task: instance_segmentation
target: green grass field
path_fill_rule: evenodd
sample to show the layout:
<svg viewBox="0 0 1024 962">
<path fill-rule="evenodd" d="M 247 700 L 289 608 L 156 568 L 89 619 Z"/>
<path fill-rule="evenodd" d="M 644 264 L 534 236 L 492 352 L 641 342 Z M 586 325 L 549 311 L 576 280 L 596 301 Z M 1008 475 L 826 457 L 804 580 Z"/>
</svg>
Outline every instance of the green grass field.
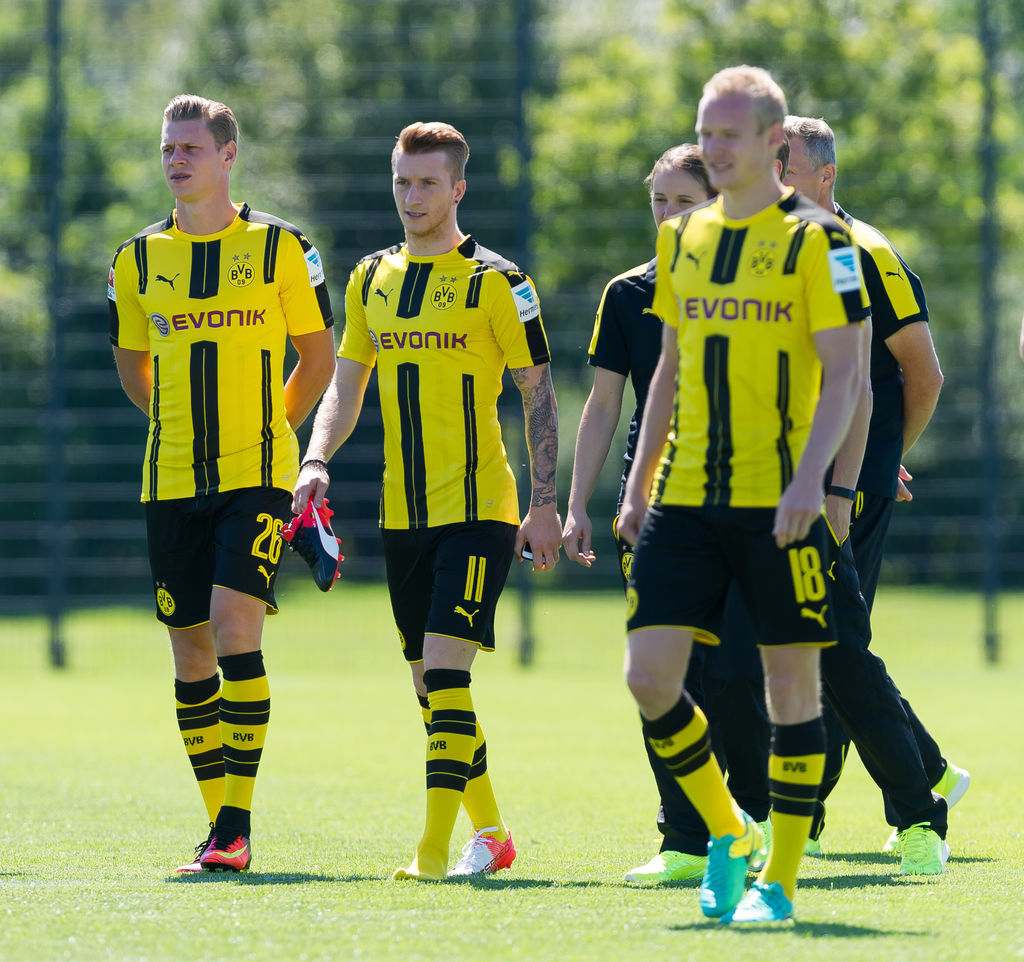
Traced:
<svg viewBox="0 0 1024 962">
<path fill-rule="evenodd" d="M 1010 627 L 1024 623 L 1024 597 L 1003 600 L 1004 661 L 993 668 L 981 656 L 981 607 L 976 597 L 936 591 L 882 591 L 876 606 L 874 646 L 948 755 L 973 773 L 972 789 L 951 815 L 949 872 L 936 879 L 898 879 L 895 860 L 878 851 L 888 834 L 879 796 L 854 757 L 832 799 L 823 861 L 804 859 L 795 929 L 764 932 L 731 931 L 702 919 L 692 884 L 643 889 L 623 883 L 623 872 L 657 851 L 656 800 L 633 705 L 622 681 L 622 603 L 620 595 L 538 594 L 535 599 L 536 660 L 528 670 L 516 663 L 517 605 L 511 592 L 499 613 L 499 652 L 477 659 L 473 692 L 488 739 L 492 777 L 520 854 L 512 870 L 486 880 L 432 884 L 393 883 L 389 873 L 410 858 L 423 823 L 423 729 L 382 590 L 341 583 L 328 595 L 294 586 L 282 598 L 283 614 L 268 621 L 264 645 L 273 693 L 272 721 L 255 797 L 253 871 L 241 877 L 172 878 L 170 871 L 206 832 L 201 802 L 174 728 L 170 660 L 163 630 L 145 610 L 80 612 L 68 621 L 69 668 L 55 673 L 45 665 L 45 627 L 40 620 L 0 619 L 3 824 L 0 842 L 0 960 L 308 959 L 567 960 L 727 959 L 736 961 L 1024 959 L 1024 851 L 1019 813 L 1024 736 L 1019 725 L 1024 652 Z M 463 819 L 453 843 L 453 862 L 469 828 Z"/>
</svg>

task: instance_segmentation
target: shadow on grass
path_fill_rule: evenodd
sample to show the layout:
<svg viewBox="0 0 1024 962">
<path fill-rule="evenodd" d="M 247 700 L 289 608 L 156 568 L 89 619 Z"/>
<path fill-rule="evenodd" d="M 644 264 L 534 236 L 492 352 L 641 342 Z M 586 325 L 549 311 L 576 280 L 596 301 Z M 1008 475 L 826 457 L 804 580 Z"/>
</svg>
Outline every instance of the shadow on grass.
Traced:
<svg viewBox="0 0 1024 962">
<path fill-rule="evenodd" d="M 829 853 L 824 860 L 815 860 L 815 864 L 826 868 L 835 867 L 837 863 L 849 862 L 855 865 L 870 866 L 881 866 L 892 871 L 893 876 L 899 872 L 899 859 L 892 855 L 885 852 L 867 851 L 852 851 L 854 852 Z M 983 865 L 994 864 L 997 860 L 993 859 L 988 855 L 963 855 L 951 854 L 946 865 L 946 872 L 953 870 L 959 865 Z M 803 884 L 803 875 L 800 882 Z"/>
<path fill-rule="evenodd" d="M 893 869 L 893 874 L 872 875 L 854 874 L 837 874 L 821 877 L 809 878 L 801 875 L 797 880 L 798 889 L 811 889 L 826 890 L 830 889 L 847 890 L 874 887 L 902 886 L 908 883 L 908 878 L 895 875 L 897 869 Z M 940 879 L 938 875 L 929 878 Z"/>
<path fill-rule="evenodd" d="M 896 935 L 905 936 L 926 936 L 932 934 L 927 932 L 906 931 L 894 932 L 890 929 L 881 929 L 858 925 L 845 924 L 838 922 L 824 922 L 804 921 L 798 917 L 794 923 L 745 926 L 726 925 L 710 919 L 689 924 L 680 924 L 669 926 L 669 930 L 675 932 L 695 932 L 706 931 L 712 928 L 742 936 L 746 935 L 759 936 L 776 934 L 780 936 L 790 935 L 805 938 L 876 938 Z"/>
<path fill-rule="evenodd" d="M 587 881 L 565 881 L 537 878 L 516 878 L 508 877 L 500 878 L 493 875 L 485 876 L 457 876 L 439 880 L 434 884 L 442 884 L 448 886 L 463 886 L 481 889 L 502 891 L 509 890 L 591 888 L 604 887 L 608 884 L 599 880 Z"/>
<path fill-rule="evenodd" d="M 305 873 L 263 873 L 204 872 L 184 874 L 168 877 L 165 881 L 171 884 L 205 884 L 228 883 L 245 886 L 306 884 L 321 883 L 391 882 L 387 876 L 343 875 Z M 491 890 L 515 890 L 557 888 L 596 888 L 606 884 L 599 881 L 587 882 L 565 882 L 548 879 L 536 879 L 480 877 L 454 877 L 429 882 L 425 884 L 452 886 L 463 886 Z"/>
<path fill-rule="evenodd" d="M 231 883 L 248 886 L 271 885 L 286 885 L 335 882 L 379 881 L 379 878 L 357 875 L 344 876 L 325 874 L 301 873 L 247 873 L 225 872 L 200 872 L 198 873 L 185 873 L 169 877 L 165 881 L 172 884 L 194 884 Z"/>
</svg>

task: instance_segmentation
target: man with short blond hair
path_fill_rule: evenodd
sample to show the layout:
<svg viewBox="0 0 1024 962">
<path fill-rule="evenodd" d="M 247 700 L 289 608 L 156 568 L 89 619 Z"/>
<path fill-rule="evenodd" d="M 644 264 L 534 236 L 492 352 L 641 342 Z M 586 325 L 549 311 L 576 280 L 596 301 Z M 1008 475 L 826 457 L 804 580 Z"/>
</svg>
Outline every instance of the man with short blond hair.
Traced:
<svg viewBox="0 0 1024 962">
<path fill-rule="evenodd" d="M 164 113 L 160 144 L 165 179 L 176 204 L 172 213 L 118 247 L 109 274 L 110 336 L 119 375 L 128 397 L 150 418 L 142 490 L 158 619 L 168 627 L 174 664 L 178 725 L 207 810 L 211 832 L 179 872 L 246 870 L 250 865 L 251 799 L 270 715 L 270 696 L 260 643 L 265 615 L 277 611 L 274 589 L 291 492 L 298 470 L 296 429 L 312 410 L 334 371 L 333 318 L 319 252 L 295 225 L 230 200 L 230 176 L 238 151 L 238 124 L 227 105 L 188 94 L 172 98 Z M 283 374 L 287 343 L 298 351 L 298 361 L 285 382 Z"/>
<path fill-rule="evenodd" d="M 697 129 L 703 158 L 719 198 L 660 226 L 654 310 L 665 320 L 661 356 L 652 382 L 638 449 L 620 515 L 619 532 L 637 546 L 627 596 L 627 683 L 640 708 L 645 734 L 706 822 L 711 836 L 699 900 L 704 914 L 732 924 L 764 924 L 791 920 L 796 875 L 822 772 L 825 742 L 819 698 L 819 648 L 836 644 L 825 559 L 827 530 L 821 514 L 824 474 L 852 425 L 865 362 L 867 302 L 855 247 L 842 223 L 781 186 L 775 160 L 784 137 L 785 96 L 767 71 L 746 65 L 722 71 L 707 83 L 698 108 Z M 711 751 L 706 720 L 682 685 L 693 641 L 718 645 L 715 626 L 729 586 L 735 580 L 758 626 L 773 735 L 769 769 L 774 831 L 766 862 L 750 892 L 743 895 L 746 870 L 759 864 L 763 833 L 731 798 Z"/>
<path fill-rule="evenodd" d="M 448 123 L 413 123 L 402 130 L 392 157 L 392 188 L 405 242 L 363 257 L 352 272 L 346 292 L 346 325 L 337 373 L 319 409 L 295 493 L 293 511 L 321 504 L 329 483 L 326 462 L 350 435 L 358 418 L 370 372 L 377 370 L 384 426 L 385 467 L 380 520 L 393 614 L 426 726 L 426 825 L 412 861 L 395 872 L 394 878 L 424 880 L 488 874 L 509 867 L 517 853 L 490 785 L 485 741 L 470 692 L 470 670 L 477 652 L 495 650 L 494 613 L 513 558 L 532 558 L 533 570 L 550 570 L 557 563 L 561 529 L 556 507 L 557 413 L 549 367 L 550 355 L 535 287 L 520 269 L 459 230 L 456 210 L 466 191 L 464 168 L 468 150 L 464 136 Z M 515 479 L 503 445 L 496 407 L 505 366 L 522 395 L 532 491 L 527 516 L 520 521 Z M 448 872 L 450 838 L 460 806 L 464 806 L 475 830 L 456 865 Z"/>
</svg>

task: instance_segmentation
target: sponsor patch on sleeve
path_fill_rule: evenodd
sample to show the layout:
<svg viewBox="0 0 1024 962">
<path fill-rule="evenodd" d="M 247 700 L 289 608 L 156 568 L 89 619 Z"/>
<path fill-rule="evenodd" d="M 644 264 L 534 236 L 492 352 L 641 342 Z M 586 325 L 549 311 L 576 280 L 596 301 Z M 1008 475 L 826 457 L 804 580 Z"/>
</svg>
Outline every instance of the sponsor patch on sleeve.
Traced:
<svg viewBox="0 0 1024 962">
<path fill-rule="evenodd" d="M 539 299 L 536 292 L 528 281 L 524 281 L 518 285 L 512 288 L 512 293 L 518 312 L 520 322 L 525 323 L 540 315 Z"/>
<path fill-rule="evenodd" d="M 309 250 L 305 252 L 304 257 L 306 264 L 311 287 L 316 287 L 324 282 L 325 276 L 322 261 L 319 253 L 316 248 L 311 246 Z"/>
<path fill-rule="evenodd" d="M 833 290 L 837 293 L 841 294 L 857 290 L 861 287 L 861 274 L 856 249 L 851 246 L 833 249 L 828 252 L 828 260 Z"/>
<path fill-rule="evenodd" d="M 107 296 L 110 301 L 116 302 L 115 277 L 113 265 L 112 267 L 111 265 L 108 276 L 108 287 Z"/>
</svg>

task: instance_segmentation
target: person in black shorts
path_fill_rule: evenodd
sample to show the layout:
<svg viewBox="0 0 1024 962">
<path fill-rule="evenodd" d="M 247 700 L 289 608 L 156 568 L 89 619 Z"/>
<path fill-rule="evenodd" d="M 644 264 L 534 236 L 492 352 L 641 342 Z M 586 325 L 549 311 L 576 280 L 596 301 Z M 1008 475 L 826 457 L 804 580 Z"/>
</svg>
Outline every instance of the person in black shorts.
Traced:
<svg viewBox="0 0 1024 962">
<path fill-rule="evenodd" d="M 661 224 L 653 310 L 664 319 L 662 347 L 619 520 L 619 533 L 636 546 L 627 598 L 627 683 L 639 706 L 646 736 L 704 820 L 712 837 L 699 897 L 703 913 L 731 924 L 767 924 L 791 919 L 797 872 L 825 759 L 819 695 L 819 650 L 836 642 L 826 567 L 827 529 L 821 514 L 824 474 L 854 422 L 865 364 L 867 301 L 856 251 L 843 224 L 781 186 L 774 160 L 784 139 L 785 96 L 766 70 L 744 66 L 720 71 L 704 87 L 696 125 L 705 164 L 720 194 L 715 200 Z M 757 624 L 773 731 L 768 768 L 773 809 L 773 835 L 766 860 L 750 893 L 744 893 L 745 871 L 759 863 L 764 833 L 732 798 L 712 754 L 707 720 L 681 685 L 694 640 L 713 645 L 727 589 L 735 581 Z"/>
<path fill-rule="evenodd" d="M 285 221 L 231 201 L 229 179 L 238 152 L 238 125 L 229 107 L 191 94 L 174 97 L 164 112 L 161 140 L 164 174 L 176 206 L 170 216 L 135 235 L 116 251 L 108 279 L 111 339 L 118 372 L 127 395 L 150 419 L 143 473 L 149 555 L 158 619 L 167 626 L 173 655 L 178 726 L 207 810 L 211 831 L 181 872 L 246 870 L 251 862 L 251 797 L 269 720 L 270 696 L 261 648 L 264 617 L 277 611 L 274 586 L 299 458 L 295 430 L 310 413 L 334 372 L 333 321 L 320 255 L 300 230 Z M 286 383 L 281 374 L 289 340 L 300 356 Z"/>
<path fill-rule="evenodd" d="M 393 194 L 405 234 L 405 243 L 368 255 L 355 266 L 346 291 L 346 325 L 336 377 L 319 408 L 294 497 L 293 511 L 321 503 L 329 482 L 325 463 L 349 436 L 357 420 L 370 373 L 376 367 L 384 425 L 385 470 L 380 517 L 393 613 L 426 726 L 426 824 L 412 861 L 393 873 L 397 879 L 435 880 L 449 875 L 478 876 L 508 868 L 517 854 L 489 781 L 486 744 L 470 692 L 470 670 L 477 652 L 494 650 L 494 610 L 513 557 L 523 558 L 530 545 L 533 571 L 552 570 L 558 559 L 561 526 L 556 507 L 557 414 L 549 367 L 550 356 L 535 287 L 520 269 L 459 230 L 456 210 L 466 190 L 465 167 L 470 150 L 462 134 L 448 123 L 412 123 L 401 131 L 392 156 Z M 501 438 L 496 405 L 506 365 L 523 398 L 531 483 L 530 509 L 520 523 L 516 484 Z M 448 871 L 449 844 L 461 805 L 474 826 L 457 864 Z"/>
<path fill-rule="evenodd" d="M 649 386 L 660 354 L 662 320 L 651 310 L 657 259 L 612 278 L 602 294 L 588 353 L 588 364 L 594 368 L 594 382 L 582 414 L 576 442 L 573 473 L 563 537 L 567 557 L 588 568 L 596 561 L 592 547 L 593 524 L 586 510 L 619 420 L 626 381 L 632 384 L 636 405 L 629 425 L 619 495 L 620 507 L 635 453 Z M 729 784 L 741 806 L 767 829 L 770 804 L 763 759 L 767 754 L 767 740 L 755 737 L 767 727 L 759 661 L 748 643 L 747 616 L 733 588 L 722 632 L 725 652 L 696 645 L 687 672 L 685 687 L 708 714 L 716 754 L 724 766 L 728 749 L 737 763 L 729 766 Z M 707 863 L 707 827 L 645 737 L 644 744 L 659 793 L 657 825 L 662 838 L 660 849 L 646 864 L 628 870 L 626 881 L 667 882 L 701 878 Z M 645 181 L 656 228 L 666 219 L 712 198 L 717 192 L 711 185 L 697 145 L 680 144 L 661 154 Z M 617 516 L 612 525 L 623 589 L 627 588 L 634 548 L 617 534 Z M 780 177 L 788 163 L 788 143 L 779 149 L 778 166 Z M 712 699 L 722 710 L 711 710 L 704 699 Z"/>
</svg>

